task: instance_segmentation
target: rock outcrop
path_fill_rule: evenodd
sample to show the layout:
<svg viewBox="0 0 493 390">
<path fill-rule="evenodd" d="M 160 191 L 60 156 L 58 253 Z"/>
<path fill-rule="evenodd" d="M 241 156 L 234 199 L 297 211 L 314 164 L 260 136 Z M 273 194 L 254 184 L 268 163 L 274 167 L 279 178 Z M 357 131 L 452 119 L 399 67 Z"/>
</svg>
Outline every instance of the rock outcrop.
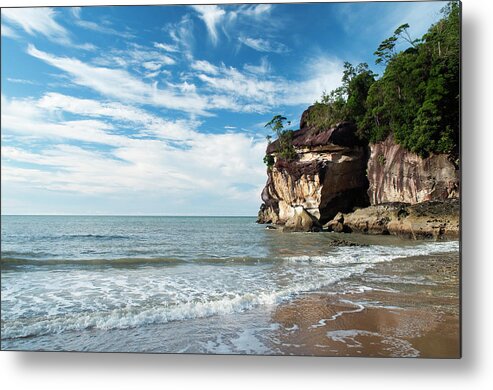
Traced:
<svg viewBox="0 0 493 390">
<path fill-rule="evenodd" d="M 369 186 L 368 193 L 371 205 L 375 205 L 390 202 L 402 202 L 413 204 L 426 201 L 451 199 L 459 197 L 459 173 L 458 166 L 448 154 L 437 154 L 424 158 L 408 151 L 393 141 L 391 136 L 384 141 L 370 145 L 371 153 L 368 162 L 368 174 Z"/>
<path fill-rule="evenodd" d="M 450 155 L 436 154 L 423 158 L 396 144 L 391 136 L 382 142 L 368 145 L 357 138 L 355 126 L 347 121 L 325 130 L 315 129 L 308 126 L 308 109 L 302 114 L 300 129 L 292 133 L 292 144 L 296 152 L 296 157 L 289 161 L 277 157 L 279 145 L 278 140 L 269 144 L 266 153 L 274 158 L 274 164 L 268 171 L 267 183 L 262 192 L 262 202 L 257 222 L 284 226 L 283 231 L 313 231 L 326 230 L 340 232 L 360 232 L 372 234 L 392 234 L 413 238 L 457 238 L 459 233 L 459 176 L 458 164 Z"/>
<path fill-rule="evenodd" d="M 459 238 L 460 214 L 460 203 L 458 199 L 450 199 L 443 201 L 430 201 L 412 205 L 404 203 L 391 203 L 376 205 L 360 209 L 348 214 L 341 214 L 335 219 L 327 224 L 328 230 L 364 233 L 369 234 L 391 234 L 405 238 L 418 239 L 455 239 Z"/>
<path fill-rule="evenodd" d="M 258 218 L 258 223 L 270 223 L 286 225 L 287 230 L 297 230 L 292 226 L 298 226 L 300 215 L 306 213 L 317 223 L 322 224 L 330 220 L 340 211 L 347 212 L 352 210 L 356 206 L 362 207 L 368 204 L 367 192 L 368 184 L 366 176 L 366 167 L 368 156 L 367 148 L 355 135 L 356 128 L 351 123 L 342 123 L 334 127 L 321 131 L 314 131 L 306 126 L 293 133 L 292 143 L 298 156 L 290 161 L 276 158 L 277 141 L 270 144 L 266 152 L 275 158 L 274 166 L 268 170 L 268 179 L 262 194 L 263 203 L 260 210 Z"/>
</svg>

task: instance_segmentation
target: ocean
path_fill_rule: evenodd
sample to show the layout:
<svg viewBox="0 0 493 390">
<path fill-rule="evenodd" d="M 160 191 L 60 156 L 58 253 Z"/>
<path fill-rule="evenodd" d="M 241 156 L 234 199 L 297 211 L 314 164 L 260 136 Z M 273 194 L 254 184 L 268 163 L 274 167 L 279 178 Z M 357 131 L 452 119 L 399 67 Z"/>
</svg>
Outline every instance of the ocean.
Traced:
<svg viewBox="0 0 493 390">
<path fill-rule="evenodd" d="M 287 329 L 273 319 L 273 314 L 279 307 L 307 294 L 323 292 L 330 294 L 349 288 L 357 292 L 374 288 L 361 277 L 378 264 L 408 257 L 459 252 L 458 241 L 439 242 L 402 240 L 395 237 L 329 233 L 284 233 L 256 224 L 254 217 L 16 216 L 1 216 L 1 350 L 40 350 L 138 352 L 284 354 L 279 333 L 293 331 L 294 327 Z M 415 274 L 413 283 L 428 283 Z M 387 281 L 384 288 L 390 288 L 392 281 Z M 409 282 L 401 278 L 401 285 Z"/>
</svg>

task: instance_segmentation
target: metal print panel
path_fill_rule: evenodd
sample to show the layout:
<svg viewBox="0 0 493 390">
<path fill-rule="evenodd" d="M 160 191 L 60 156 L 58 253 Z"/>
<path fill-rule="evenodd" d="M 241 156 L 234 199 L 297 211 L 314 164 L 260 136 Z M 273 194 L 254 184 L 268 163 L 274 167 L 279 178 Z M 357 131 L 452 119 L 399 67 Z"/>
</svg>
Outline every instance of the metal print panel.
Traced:
<svg viewBox="0 0 493 390">
<path fill-rule="evenodd" d="M 1 143 L 1 350 L 454 358 L 460 357 L 460 2 L 394 2 L 1 8 Z"/>
</svg>

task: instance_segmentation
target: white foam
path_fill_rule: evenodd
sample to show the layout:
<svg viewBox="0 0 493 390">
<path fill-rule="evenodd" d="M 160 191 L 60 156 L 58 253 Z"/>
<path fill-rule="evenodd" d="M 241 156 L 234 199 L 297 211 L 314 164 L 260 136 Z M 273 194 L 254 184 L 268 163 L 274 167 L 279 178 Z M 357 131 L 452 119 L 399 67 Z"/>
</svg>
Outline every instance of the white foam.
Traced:
<svg viewBox="0 0 493 390">
<path fill-rule="evenodd" d="M 337 330 L 326 332 L 327 337 L 334 341 L 344 343 L 349 348 L 359 348 L 364 347 L 362 343 L 355 338 L 364 337 L 377 337 L 382 339 L 381 343 L 387 346 L 385 350 L 389 352 L 391 356 L 406 357 L 419 357 L 419 351 L 412 347 L 411 343 L 406 340 L 394 337 L 386 336 L 376 332 L 372 332 L 364 330 L 351 329 L 349 330 Z"/>
<path fill-rule="evenodd" d="M 130 272 L 126 269 L 76 269 L 64 270 L 59 272 L 42 270 L 28 272 L 2 273 L 2 339 L 24 337 L 90 329 L 119 329 L 242 312 L 261 305 L 276 305 L 301 293 L 320 289 L 353 275 L 362 273 L 375 263 L 401 257 L 458 250 L 458 242 L 442 242 L 438 243 L 424 243 L 407 247 L 349 247 L 333 248 L 324 256 L 315 256 L 316 264 L 310 261 L 311 257 L 301 256 L 254 266 L 240 266 L 182 265 L 178 267 L 141 267 Z"/>
<path fill-rule="evenodd" d="M 325 319 L 321 319 L 318 323 L 311 326 L 309 327 L 312 328 L 316 328 L 324 326 L 326 326 L 327 322 L 332 321 L 334 321 L 341 316 L 345 314 L 356 313 L 363 311 L 365 308 L 362 304 L 353 302 L 346 300 L 340 300 L 340 302 L 352 304 L 352 305 L 356 306 L 356 309 L 352 310 L 344 310 L 336 312 L 336 313 L 329 318 Z"/>
<path fill-rule="evenodd" d="M 446 242 L 426 242 L 415 245 L 403 246 L 382 246 L 380 245 L 356 247 L 339 247 L 327 255 L 321 256 L 307 256 L 309 255 L 287 257 L 286 260 L 292 262 L 308 262 L 330 264 L 336 265 L 351 264 L 369 264 L 394 260 L 400 258 L 427 255 L 441 253 L 455 252 L 459 250 L 459 241 L 448 241 Z"/>
</svg>

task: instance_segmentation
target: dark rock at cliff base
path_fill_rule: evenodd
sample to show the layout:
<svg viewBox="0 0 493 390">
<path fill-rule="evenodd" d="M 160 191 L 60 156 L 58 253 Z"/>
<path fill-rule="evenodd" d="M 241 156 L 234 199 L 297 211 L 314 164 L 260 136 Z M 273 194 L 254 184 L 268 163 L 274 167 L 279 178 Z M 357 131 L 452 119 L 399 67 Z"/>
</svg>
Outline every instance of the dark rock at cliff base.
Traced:
<svg viewBox="0 0 493 390">
<path fill-rule="evenodd" d="M 357 246 L 361 246 L 366 247 L 370 245 L 366 244 L 361 244 L 357 243 L 342 239 L 334 239 L 330 244 L 330 246 L 338 247 L 341 246 L 348 246 L 352 247 Z"/>
<path fill-rule="evenodd" d="M 294 207 L 294 215 L 286 221 L 283 230 L 285 232 L 295 232 L 293 231 L 302 232 L 321 231 L 321 227 L 316 218 L 315 218 L 300 206 Z"/>
<path fill-rule="evenodd" d="M 344 214 L 336 220 L 330 221 L 328 225 L 338 224 L 343 217 L 343 227 L 349 231 L 370 234 L 391 234 L 405 238 L 418 239 L 457 239 L 459 235 L 459 215 L 460 203 L 458 199 L 451 199 L 443 201 L 431 201 L 413 205 L 395 202 L 372 206 L 356 210 L 351 213 Z"/>
</svg>

